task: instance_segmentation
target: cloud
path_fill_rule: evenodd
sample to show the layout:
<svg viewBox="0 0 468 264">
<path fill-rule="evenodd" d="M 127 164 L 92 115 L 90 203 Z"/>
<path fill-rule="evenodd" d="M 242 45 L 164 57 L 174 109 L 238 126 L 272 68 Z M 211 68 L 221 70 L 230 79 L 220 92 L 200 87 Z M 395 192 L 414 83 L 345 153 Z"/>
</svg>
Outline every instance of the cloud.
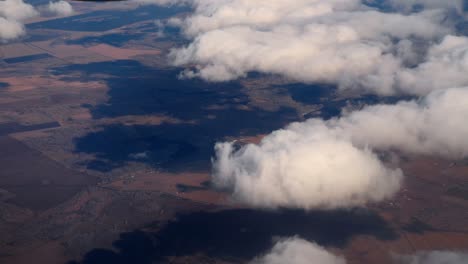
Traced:
<svg viewBox="0 0 468 264">
<path fill-rule="evenodd" d="M 401 171 L 386 168 L 370 150 L 357 148 L 349 141 L 335 137 L 324 127 L 310 135 L 309 128 L 295 124 L 284 130 L 277 131 L 263 139 L 259 146 L 249 144 L 236 152 L 232 143 L 222 143 L 216 145 L 216 159 L 214 164 L 213 181 L 216 186 L 232 189 L 233 197 L 237 200 L 255 207 L 266 208 L 276 208 L 281 207 L 311 209 L 319 208 L 330 209 L 364 205 L 369 202 L 376 202 L 392 196 L 400 187 Z"/>
<path fill-rule="evenodd" d="M 157 5 L 164 6 L 183 5 L 188 5 L 193 3 L 193 0 L 130 0 L 133 2 L 144 5 Z"/>
<path fill-rule="evenodd" d="M 0 1 L 0 16 L 10 20 L 14 20 L 21 21 L 35 16 L 39 14 L 37 12 L 34 8 L 34 7 L 26 3 L 25 3 L 21 0 L 7 0 L 3 1 Z"/>
<path fill-rule="evenodd" d="M 344 114 L 341 118 L 324 121 L 319 121 L 335 133 L 348 138 L 355 144 L 359 146 L 367 146 L 373 149 L 384 150 L 397 150 L 416 154 L 437 155 L 449 158 L 462 158 L 468 155 L 468 143 L 465 139 L 468 132 L 468 124 L 465 120 L 468 116 L 468 88 L 454 88 L 433 92 L 427 96 L 417 101 L 400 102 L 394 105 L 379 105 L 367 107 L 362 110 Z"/>
<path fill-rule="evenodd" d="M 3 1 L 0 1 L 0 42 L 8 41 L 16 38 L 22 36 L 25 32 L 24 26 L 22 22 L 27 19 L 38 15 L 38 12 L 34 8 L 34 7 L 26 3 L 21 0 L 7 0 Z"/>
<path fill-rule="evenodd" d="M 4 0 L 0 2 L 0 42 L 6 42 L 22 36 L 26 33 L 24 25 L 24 21 L 34 17 L 39 16 L 39 11 L 31 5 L 21 0 Z M 38 8 L 41 12 L 51 13 L 55 15 L 65 16 L 73 14 L 73 8 L 69 3 L 63 0 L 56 2 L 49 2 L 49 4 Z"/>
<path fill-rule="evenodd" d="M 461 264 L 468 263 L 468 253 L 445 251 L 431 251 L 429 252 L 421 252 L 417 254 L 413 255 L 405 256 L 398 256 L 396 259 L 396 263 L 401 264 Z"/>
<path fill-rule="evenodd" d="M 337 256 L 329 252 L 324 248 L 316 244 L 297 237 L 289 237 L 277 241 L 271 250 L 264 255 L 256 258 L 248 264 L 282 264 L 286 263 L 295 264 L 346 264 L 346 261 L 343 257 Z M 428 251 L 426 252 L 420 252 L 413 255 L 399 256 L 395 256 L 395 264 L 463 264 L 468 263 L 468 253 L 449 251 Z"/>
<path fill-rule="evenodd" d="M 463 0 L 447 0 L 443 1 L 437 0 L 387 0 L 388 4 L 393 7 L 399 10 L 404 10 L 402 11 L 410 12 L 417 8 L 418 6 L 424 9 L 451 9 L 455 10 L 459 13 L 463 13 L 463 6 L 464 8 Z"/>
<path fill-rule="evenodd" d="M 433 92 L 421 100 L 403 102 L 393 105 L 382 105 L 370 106 L 358 111 L 343 113 L 341 117 L 328 120 L 313 119 L 300 123 L 294 123 L 265 137 L 259 145 L 249 144 L 237 149 L 233 143 L 218 143 L 215 148 L 216 154 L 213 165 L 213 181 L 218 187 L 231 189 L 234 198 L 241 202 L 260 208 L 276 208 L 281 207 L 311 209 L 319 208 L 324 209 L 342 208 L 365 205 L 366 203 L 381 201 L 390 197 L 398 191 L 402 177 L 402 170 L 389 166 L 380 160 L 376 152 L 394 150 L 420 154 L 437 155 L 453 158 L 459 158 L 468 155 L 468 143 L 465 139 L 468 132 L 468 124 L 466 120 L 468 113 L 468 88 L 454 88 Z"/>
<path fill-rule="evenodd" d="M 154 24 L 157 28 L 157 30 L 156 34 L 158 38 L 162 38 L 165 37 L 165 33 L 164 31 L 166 26 L 164 21 L 158 19 L 154 21 Z"/>
<path fill-rule="evenodd" d="M 73 8 L 71 4 L 63 0 L 59 0 L 61 1 L 53 2 L 49 2 L 49 3 L 46 10 L 48 10 L 46 11 L 55 15 L 62 16 L 68 16 L 73 14 L 74 12 Z"/>
<path fill-rule="evenodd" d="M 440 43 L 429 48 L 425 61 L 413 68 L 402 69 L 399 73 L 398 80 L 400 87 L 412 87 L 417 94 L 425 94 L 433 90 L 442 88 L 462 86 L 468 83 L 468 54 L 468 38 L 448 35 Z"/>
<path fill-rule="evenodd" d="M 16 38 L 19 36 L 23 35 L 25 32 L 24 26 L 20 23 L 14 20 L 9 20 L 2 17 L 0 17 L 0 41 L 4 41 Z"/>
<path fill-rule="evenodd" d="M 188 46 L 172 50 L 170 57 L 175 65 L 194 65 L 196 66 L 183 72 L 182 77 L 199 77 L 209 81 L 227 81 L 245 76 L 249 72 L 254 71 L 281 75 L 292 80 L 308 83 L 329 83 L 338 85 L 342 89 L 351 89 L 387 95 L 403 93 L 407 94 L 424 95 L 433 90 L 468 85 L 468 81 L 463 73 L 466 68 L 455 68 L 446 74 L 435 70 L 446 66 L 446 56 L 459 53 L 460 47 L 447 45 L 448 40 L 458 38 L 467 41 L 465 37 L 450 36 L 455 34 L 452 23 L 448 22 L 451 10 L 459 8 L 461 1 L 449 1 L 443 4 L 433 1 L 412 1 L 411 5 L 420 4 L 428 9 L 408 14 L 404 13 L 409 5 L 399 1 L 391 2 L 396 6 L 402 6 L 400 12 L 395 13 L 384 12 L 369 7 L 356 0 L 302 0 L 254 1 L 232 0 L 228 1 L 194 0 L 194 13 L 185 20 L 178 21 L 186 35 L 193 40 Z M 438 84 L 421 88 L 422 84 L 412 81 L 420 76 L 425 77 L 426 82 Z M 451 56 L 455 65 L 466 65 L 465 57 Z M 442 53 L 434 52 L 442 46 L 446 46 Z"/>
<path fill-rule="evenodd" d="M 346 262 L 343 258 L 333 255 L 320 246 L 318 245 L 296 237 L 292 237 L 278 241 L 271 250 L 271 251 L 264 255 L 253 260 L 250 264 L 282 264 L 286 263 L 295 264 L 345 264 Z"/>
</svg>

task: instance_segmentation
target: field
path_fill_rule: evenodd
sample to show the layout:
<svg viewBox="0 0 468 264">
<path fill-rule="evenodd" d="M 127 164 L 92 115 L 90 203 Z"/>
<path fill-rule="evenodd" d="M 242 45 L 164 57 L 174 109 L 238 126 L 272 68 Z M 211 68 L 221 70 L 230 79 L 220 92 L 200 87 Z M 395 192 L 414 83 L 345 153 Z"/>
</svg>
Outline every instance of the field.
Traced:
<svg viewBox="0 0 468 264">
<path fill-rule="evenodd" d="M 255 210 L 236 203 L 223 191 L 214 189 L 210 183 L 211 161 L 215 142 L 236 140 L 238 144 L 257 143 L 267 134 L 292 122 L 314 117 L 330 118 L 338 114 L 344 106 L 359 109 L 365 104 L 374 104 L 381 100 L 373 95 L 341 95 L 334 86 L 291 84 L 278 77 L 252 74 L 238 81 L 215 84 L 177 78 L 181 70 L 168 64 L 166 57 L 172 47 L 185 41 L 176 31 L 160 32 L 154 20 L 167 18 L 172 15 L 183 16 L 187 9 L 151 7 L 150 12 L 137 4 L 128 12 L 128 2 L 109 5 L 81 2 L 76 4 L 77 15 L 66 18 L 38 19 L 27 23 L 28 37 L 0 46 L 0 206 L 0 263 L 7 263 L 108 263 L 150 263 L 157 260 L 166 263 L 235 263 L 244 262 L 269 249 L 273 238 L 296 235 L 317 242 L 346 257 L 349 263 L 392 263 L 393 254 L 403 254 L 423 250 L 468 248 L 468 160 L 442 160 L 431 157 L 399 155 L 398 163 L 405 172 L 404 189 L 392 200 L 359 209 L 336 211 L 269 211 Z M 383 101 L 393 102 L 404 98 L 390 97 Z"/>
</svg>

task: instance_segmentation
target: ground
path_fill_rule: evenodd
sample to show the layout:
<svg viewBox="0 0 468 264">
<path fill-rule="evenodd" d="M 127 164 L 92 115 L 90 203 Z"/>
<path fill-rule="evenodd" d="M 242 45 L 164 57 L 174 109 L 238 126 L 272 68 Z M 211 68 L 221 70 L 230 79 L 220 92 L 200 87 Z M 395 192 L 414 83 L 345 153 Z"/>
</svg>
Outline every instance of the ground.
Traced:
<svg viewBox="0 0 468 264">
<path fill-rule="evenodd" d="M 170 66 L 166 57 L 172 47 L 185 44 L 186 40 L 173 28 L 160 29 L 155 21 L 186 14 L 186 8 L 138 6 L 123 2 L 109 4 L 78 2 L 73 4 L 78 14 L 67 18 L 40 18 L 27 24 L 28 35 L 17 41 L 0 45 L 0 227 L 0 263 L 149 263 L 156 262 L 179 263 L 243 263 L 269 249 L 275 237 L 297 235 L 320 244 L 347 258 L 349 263 L 391 263 L 393 255 L 436 249 L 454 250 L 468 248 L 468 160 L 444 160 L 428 157 L 397 155 L 406 176 L 403 189 L 393 200 L 359 209 L 340 211 L 264 211 L 247 208 L 232 201 L 226 193 L 212 188 L 210 178 L 214 144 L 219 141 L 238 140 L 239 144 L 258 143 L 263 136 L 292 122 L 318 116 L 328 118 L 338 114 L 342 107 L 358 108 L 365 104 L 402 99 L 339 94 L 332 86 L 292 84 L 278 77 L 253 74 L 235 82 L 217 83 L 178 79 L 181 69 Z"/>
</svg>

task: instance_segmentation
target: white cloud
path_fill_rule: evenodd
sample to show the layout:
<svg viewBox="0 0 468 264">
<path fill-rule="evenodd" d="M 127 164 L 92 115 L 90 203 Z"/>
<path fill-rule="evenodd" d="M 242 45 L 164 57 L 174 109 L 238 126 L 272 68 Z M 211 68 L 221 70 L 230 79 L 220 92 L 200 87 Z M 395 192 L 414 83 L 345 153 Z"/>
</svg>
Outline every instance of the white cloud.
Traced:
<svg viewBox="0 0 468 264">
<path fill-rule="evenodd" d="M 21 0 L 6 0 L 4 1 L 0 1 L 0 16 L 5 18 L 7 19 L 21 21 L 35 16 L 39 14 L 37 12 L 34 8 L 34 7 L 26 3 Z"/>
<path fill-rule="evenodd" d="M 302 123 L 294 123 L 265 137 L 259 145 L 249 144 L 237 150 L 232 143 L 220 143 L 216 145 L 216 159 L 214 160 L 213 181 L 219 187 L 231 189 L 234 198 L 249 205 L 262 208 L 276 208 L 281 207 L 311 209 L 320 208 L 330 209 L 364 205 L 370 202 L 377 202 L 390 197 L 398 191 L 402 175 L 401 170 L 386 166 L 373 151 L 397 150 L 413 153 L 459 158 L 468 155 L 468 143 L 465 138 L 468 133 L 468 88 L 454 88 L 432 93 L 420 101 L 401 102 L 395 105 L 379 105 L 367 107 L 359 111 L 344 113 L 341 117 L 326 121 L 319 119 L 311 119 Z"/>
<path fill-rule="evenodd" d="M 24 25 L 25 20 L 38 16 L 39 12 L 31 5 L 21 0 L 5 0 L 0 2 L 0 42 L 6 42 L 20 37 L 26 33 Z M 49 2 L 49 4 L 45 6 L 40 6 L 38 9 L 44 12 L 51 13 L 62 16 L 73 14 L 73 8 L 69 3 L 63 0 L 56 2 Z"/>
<path fill-rule="evenodd" d="M 468 88 L 453 88 L 433 92 L 424 98 L 418 101 L 401 102 L 395 105 L 379 105 L 367 107 L 362 110 L 344 114 L 341 118 L 329 120 L 323 123 L 336 134 L 345 135 L 355 144 L 361 146 L 368 146 L 374 149 L 383 150 L 393 149 L 417 154 L 436 155 L 451 158 L 462 158 L 468 155 L 468 142 L 465 137 L 468 133 Z M 308 122 L 318 122 L 313 120 L 303 123 L 308 127 Z"/>
<path fill-rule="evenodd" d="M 2 42 L 14 39 L 24 34 L 25 32 L 24 26 L 22 22 L 27 19 L 38 15 L 38 14 L 34 7 L 26 3 L 21 0 L 6 0 L 4 1 L 0 1 L 0 42 Z"/>
<path fill-rule="evenodd" d="M 318 245 L 296 237 L 284 239 L 277 242 L 271 250 L 271 251 L 264 255 L 253 260 L 250 264 L 282 264 L 286 263 L 293 264 L 344 264 L 346 263 L 345 259 L 334 255 L 322 247 Z"/>
<path fill-rule="evenodd" d="M 423 95 L 432 90 L 468 85 L 463 69 L 456 69 L 446 74 L 439 71 L 435 76 L 431 72 L 446 65 L 443 55 L 437 55 L 431 52 L 439 46 L 444 46 L 447 39 L 452 37 L 443 38 L 454 33 L 449 23 L 445 22 L 451 8 L 457 8 L 459 1 L 450 1 L 442 5 L 432 1 L 423 3 L 428 9 L 420 12 L 407 14 L 382 12 L 370 8 L 357 0 L 279 0 L 273 1 L 261 0 L 257 1 L 231 0 L 218 1 L 210 0 L 194 0 L 195 12 L 185 20 L 180 22 L 186 35 L 194 40 L 186 47 L 173 50 L 170 56 L 175 65 L 196 65 L 196 69 L 187 69 L 182 75 L 186 77 L 199 77 L 209 81 L 226 81 L 241 77 L 252 71 L 282 75 L 295 81 L 310 83 L 321 82 L 336 84 L 342 89 L 364 90 L 386 95 L 400 93 Z M 421 88 L 422 84 L 412 81 L 423 74 L 427 83 L 433 82 L 437 84 Z M 452 56 L 454 64 L 465 64 L 464 57 Z M 444 54 L 457 53 L 456 46 L 445 50 Z"/>
<path fill-rule="evenodd" d="M 49 3 L 47 7 L 47 11 L 55 15 L 62 16 L 68 16 L 73 14 L 74 12 L 73 8 L 71 4 L 63 0 L 59 0 L 61 1 L 53 2 L 49 2 Z"/>
<path fill-rule="evenodd" d="M 457 252 L 445 251 L 431 251 L 429 252 L 423 252 L 413 255 L 405 256 L 401 256 L 397 257 L 397 263 L 402 264 L 463 264 L 468 263 L 468 253 Z"/>
<path fill-rule="evenodd" d="M 298 124 L 294 124 L 284 130 L 276 131 L 263 139 L 259 146 L 251 144 L 244 147 L 238 151 L 234 151 L 232 143 L 216 144 L 216 159 L 214 164 L 213 181 L 217 186 L 232 189 L 233 197 L 237 200 L 255 207 L 266 208 L 276 208 L 281 207 L 311 209 L 319 208 L 324 209 L 330 209 L 364 205 L 369 202 L 376 202 L 392 196 L 399 188 L 402 174 L 400 170 L 394 170 L 387 168 L 379 161 L 378 157 L 369 150 L 356 147 L 350 142 L 334 135 L 325 127 L 320 124 L 311 126 Z"/>
<path fill-rule="evenodd" d="M 468 38 L 464 37 L 449 36 L 448 35 L 440 43 L 431 47 L 428 51 L 425 61 L 420 64 L 415 68 L 408 68 L 400 70 L 398 77 L 399 87 L 412 87 L 417 94 L 425 94 L 433 90 L 442 88 L 463 86 L 468 84 L 468 53 Z"/>
<path fill-rule="evenodd" d="M 0 17 L 0 41 L 3 41 L 12 39 L 16 38 L 21 35 L 23 35 L 25 31 L 23 24 L 20 23 L 14 20 L 9 20 L 2 17 Z"/>
</svg>

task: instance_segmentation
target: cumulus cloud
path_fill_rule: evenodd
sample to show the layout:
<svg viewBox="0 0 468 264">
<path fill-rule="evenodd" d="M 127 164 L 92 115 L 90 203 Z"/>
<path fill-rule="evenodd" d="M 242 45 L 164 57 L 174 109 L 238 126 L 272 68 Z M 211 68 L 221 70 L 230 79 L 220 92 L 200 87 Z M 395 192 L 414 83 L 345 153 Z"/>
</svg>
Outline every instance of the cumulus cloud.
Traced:
<svg viewBox="0 0 468 264">
<path fill-rule="evenodd" d="M 24 26 L 22 22 L 27 19 L 36 16 L 38 14 L 34 7 L 26 3 L 21 0 L 6 0 L 4 1 L 0 1 L 0 40 L 2 42 L 14 39 L 24 34 L 25 32 Z"/>
<path fill-rule="evenodd" d="M 264 255 L 253 260 L 250 264 L 282 264 L 286 263 L 295 264 L 345 264 L 346 262 L 344 258 L 332 254 L 322 247 L 318 245 L 296 237 L 284 239 L 277 242 L 271 250 L 271 251 Z"/>
<path fill-rule="evenodd" d="M 24 20 L 38 16 L 39 14 L 38 10 L 42 13 L 47 13 L 62 16 L 70 15 L 73 14 L 73 8 L 69 3 L 63 0 L 56 2 L 49 2 L 49 5 L 41 6 L 37 9 L 22 0 L 2 0 L 0 3 L 0 42 L 6 42 L 17 38 L 25 34 Z"/>
<path fill-rule="evenodd" d="M 4 1 L 0 1 L 0 16 L 1 16 L 7 19 L 21 21 L 35 16 L 39 14 L 37 12 L 34 8 L 34 7 L 26 3 L 21 0 L 6 0 Z"/>
<path fill-rule="evenodd" d="M 49 3 L 46 10 L 50 13 L 55 15 L 62 16 L 67 16 L 73 14 L 74 12 L 73 8 L 71 4 L 63 0 L 59 0 L 61 1 L 53 2 L 49 2 Z"/>
<path fill-rule="evenodd" d="M 284 130 L 277 131 L 263 139 L 259 146 L 255 145 L 248 145 L 236 151 L 231 143 L 216 144 L 216 160 L 214 164 L 213 181 L 217 186 L 232 189 L 233 197 L 239 201 L 259 208 L 276 208 L 280 207 L 309 209 L 318 208 L 332 209 L 337 208 L 363 205 L 371 201 L 376 202 L 392 196 L 399 188 L 402 174 L 400 170 L 393 170 L 385 167 L 374 153 L 367 149 L 361 149 L 355 146 L 350 142 L 333 135 L 327 128 L 317 126 L 321 131 L 311 131 L 315 126 L 310 127 L 294 124 Z"/>
<path fill-rule="evenodd" d="M 18 37 L 19 36 L 24 34 L 25 30 L 24 31 L 24 26 L 20 23 L 14 20 L 9 20 L 2 17 L 0 17 L 0 40 L 4 41 L 13 39 Z"/>
<path fill-rule="evenodd" d="M 447 45 L 452 40 L 456 38 L 467 40 L 463 37 L 453 37 L 454 31 L 451 24 L 446 21 L 451 9 L 460 9 L 461 1 L 422 1 L 416 0 L 406 4 L 396 0 L 392 2 L 402 12 L 393 13 L 383 12 L 365 5 L 359 0 L 282 0 L 272 1 L 264 0 L 254 1 L 232 0 L 226 1 L 194 0 L 194 13 L 185 20 L 178 21 L 186 35 L 194 40 L 188 46 L 173 50 L 170 56 L 175 65 L 197 65 L 183 72 L 183 77 L 199 77 L 209 81 L 226 81 L 241 77 L 252 71 L 282 75 L 290 79 L 307 83 L 324 82 L 338 85 L 342 89 L 364 90 L 386 95 L 400 93 L 423 95 L 432 90 L 468 85 L 465 74 L 460 74 L 465 70 L 466 62 L 465 57 L 456 57 L 461 51 L 459 46 Z M 446 66 L 446 56 L 450 56 L 454 63 L 459 66 L 446 75 L 442 72 L 431 72 Z M 419 4 L 427 8 L 419 12 L 405 14 L 406 7 Z M 437 84 L 421 88 L 422 84 L 412 81 L 420 76 L 426 77 L 427 83 L 433 82 Z"/>
<path fill-rule="evenodd" d="M 325 121 L 319 121 L 332 131 L 348 138 L 354 143 L 360 146 L 367 146 L 375 149 L 384 150 L 393 149 L 416 154 L 437 155 L 450 158 L 462 158 L 468 155 L 468 143 L 465 139 L 468 132 L 468 88 L 454 88 L 433 92 L 419 101 L 401 102 L 395 105 L 379 105 L 367 107 L 362 110 L 344 114 L 342 117 Z M 313 123 L 318 121 L 311 120 L 304 124 Z"/>
<path fill-rule="evenodd" d="M 428 252 L 422 252 L 414 255 L 404 256 L 400 256 L 396 258 L 398 264 L 461 264 L 468 263 L 468 253 L 457 252 L 445 251 L 432 251 Z"/>
<path fill-rule="evenodd" d="M 431 91 L 440 88 L 463 86 L 468 83 L 468 54 L 468 38 L 464 37 L 449 36 L 448 35 L 440 43 L 431 47 L 428 51 L 425 61 L 414 68 L 408 68 L 400 70 L 398 77 L 399 87 L 411 87 L 419 94 L 425 94 Z"/>
<path fill-rule="evenodd" d="M 382 105 L 370 106 L 358 111 L 344 113 L 341 117 L 328 120 L 312 119 L 302 123 L 294 123 L 265 137 L 259 145 L 249 144 L 237 149 L 233 143 L 218 143 L 215 148 L 216 156 L 213 166 L 213 181 L 217 186 L 230 189 L 235 199 L 255 207 L 266 208 L 276 208 L 281 207 L 311 209 L 316 208 L 330 209 L 364 205 L 370 202 L 377 202 L 390 197 L 399 189 L 402 176 L 401 170 L 389 167 L 380 160 L 375 151 L 394 150 L 421 154 L 440 155 L 445 157 L 458 158 L 468 155 L 468 143 L 465 138 L 468 133 L 468 88 L 454 88 L 433 92 L 419 101 L 401 102 L 395 105 Z"/>
</svg>

